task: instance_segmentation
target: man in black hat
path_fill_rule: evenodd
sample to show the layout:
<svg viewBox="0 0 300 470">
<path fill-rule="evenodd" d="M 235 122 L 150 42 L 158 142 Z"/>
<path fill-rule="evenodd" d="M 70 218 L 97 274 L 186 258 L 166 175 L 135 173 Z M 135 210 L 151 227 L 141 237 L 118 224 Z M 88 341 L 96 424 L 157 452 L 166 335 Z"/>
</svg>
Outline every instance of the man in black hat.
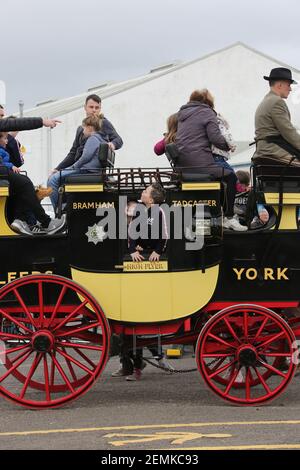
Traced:
<svg viewBox="0 0 300 470">
<path fill-rule="evenodd" d="M 285 101 L 288 97 L 291 91 L 291 84 L 298 84 L 293 80 L 291 71 L 287 68 L 279 67 L 271 70 L 270 76 L 264 76 L 264 79 L 268 81 L 270 86 L 270 90 L 258 107 L 255 116 L 255 139 L 257 143 L 257 148 L 253 158 L 254 163 L 287 164 L 291 163 L 293 165 L 300 166 L 300 160 L 296 159 L 292 160 L 298 151 L 300 156 L 300 136 L 296 129 L 292 124 L 289 110 Z"/>
</svg>

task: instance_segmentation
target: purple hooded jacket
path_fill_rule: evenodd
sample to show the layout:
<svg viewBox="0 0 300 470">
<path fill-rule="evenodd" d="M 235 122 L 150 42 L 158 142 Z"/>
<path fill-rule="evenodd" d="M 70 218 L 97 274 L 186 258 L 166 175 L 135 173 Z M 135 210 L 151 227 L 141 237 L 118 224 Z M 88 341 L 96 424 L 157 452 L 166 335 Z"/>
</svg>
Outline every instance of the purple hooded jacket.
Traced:
<svg viewBox="0 0 300 470">
<path fill-rule="evenodd" d="M 197 172 L 214 175 L 221 178 L 223 169 L 214 160 L 211 148 L 212 144 L 223 150 L 230 150 L 225 139 L 222 135 L 219 128 L 215 111 L 209 105 L 196 101 L 191 101 L 180 108 L 178 115 L 178 128 L 175 143 L 181 155 L 178 162 L 178 167 L 197 167 Z M 228 170 L 223 173 L 228 175 Z"/>
</svg>

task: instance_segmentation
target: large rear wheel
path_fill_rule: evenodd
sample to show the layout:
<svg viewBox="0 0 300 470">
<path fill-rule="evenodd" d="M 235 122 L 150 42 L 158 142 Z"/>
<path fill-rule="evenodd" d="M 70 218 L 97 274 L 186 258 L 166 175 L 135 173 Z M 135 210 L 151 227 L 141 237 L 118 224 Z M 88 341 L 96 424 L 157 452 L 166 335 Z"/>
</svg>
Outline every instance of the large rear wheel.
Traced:
<svg viewBox="0 0 300 470">
<path fill-rule="evenodd" d="M 86 393 L 103 371 L 109 355 L 109 326 L 101 307 L 86 290 L 71 280 L 56 275 L 34 275 L 22 278 L 12 282 L 0 290 L 0 338 L 2 345 L 0 356 L 2 367 L 0 367 L 0 394 L 18 404 L 33 408 L 45 408 L 63 405 Z"/>
</svg>

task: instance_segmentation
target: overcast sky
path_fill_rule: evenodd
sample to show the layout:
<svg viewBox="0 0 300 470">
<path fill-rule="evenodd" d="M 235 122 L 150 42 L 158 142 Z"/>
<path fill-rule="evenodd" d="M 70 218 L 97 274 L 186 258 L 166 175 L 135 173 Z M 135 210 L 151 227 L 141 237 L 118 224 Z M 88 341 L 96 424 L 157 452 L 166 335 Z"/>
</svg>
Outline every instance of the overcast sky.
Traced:
<svg viewBox="0 0 300 470">
<path fill-rule="evenodd" d="M 33 107 L 38 102 L 82 93 L 90 87 L 106 81 L 128 79 L 146 73 L 155 66 L 175 60 L 191 60 L 229 45 L 237 41 L 241 41 L 292 66 L 300 69 L 300 5 L 299 0 L 251 0 L 246 1 L 232 0 L 88 0 L 78 2 L 72 0 L 2 0 L 1 5 L 1 56 L 0 79 L 6 82 L 7 111 L 11 113 L 18 110 L 18 102 L 21 98 L 25 103 L 25 108 Z"/>
</svg>

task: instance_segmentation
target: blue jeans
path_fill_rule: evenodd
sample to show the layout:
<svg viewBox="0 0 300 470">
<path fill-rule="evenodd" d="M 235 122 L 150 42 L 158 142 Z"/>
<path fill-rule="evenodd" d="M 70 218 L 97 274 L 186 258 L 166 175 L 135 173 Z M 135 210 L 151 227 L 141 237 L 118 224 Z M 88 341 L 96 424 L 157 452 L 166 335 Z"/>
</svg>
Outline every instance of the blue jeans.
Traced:
<svg viewBox="0 0 300 470">
<path fill-rule="evenodd" d="M 67 176 L 76 175 L 80 175 L 83 173 L 79 171 L 81 170 L 65 169 L 60 171 L 59 171 L 51 175 L 48 180 L 47 185 L 52 188 L 52 192 L 50 196 L 51 202 L 55 211 L 56 211 L 58 204 L 58 197 L 59 195 L 58 190 L 61 185 L 63 185 Z"/>
<path fill-rule="evenodd" d="M 232 172 L 234 172 L 233 168 L 229 165 L 228 161 L 222 156 L 221 155 L 213 154 L 213 157 L 216 163 L 217 163 L 224 168 L 225 168 L 231 171 Z"/>
</svg>

